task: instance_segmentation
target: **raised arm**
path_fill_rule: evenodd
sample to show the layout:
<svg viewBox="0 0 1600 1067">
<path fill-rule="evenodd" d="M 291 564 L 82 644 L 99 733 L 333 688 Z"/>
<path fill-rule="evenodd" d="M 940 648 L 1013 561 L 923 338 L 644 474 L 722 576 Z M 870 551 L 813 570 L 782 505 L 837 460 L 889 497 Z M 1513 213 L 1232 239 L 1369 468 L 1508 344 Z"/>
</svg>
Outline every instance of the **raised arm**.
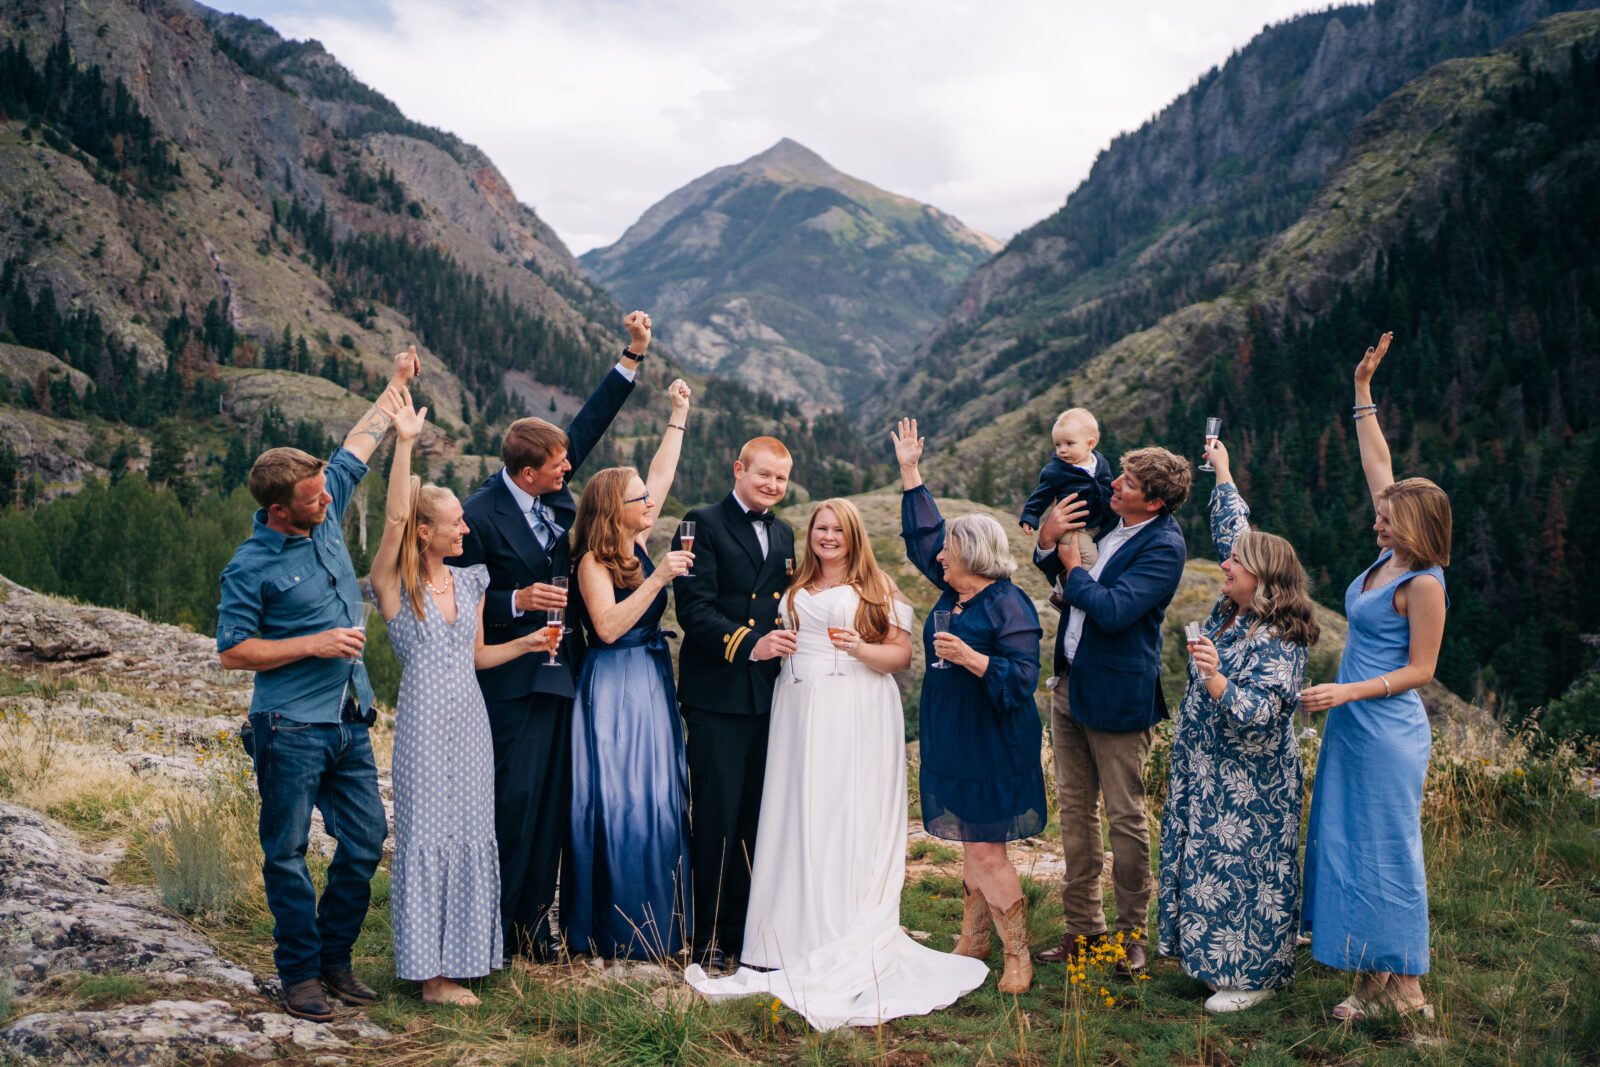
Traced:
<svg viewBox="0 0 1600 1067">
<path fill-rule="evenodd" d="M 1233 481 L 1228 451 L 1219 439 L 1212 443 L 1207 456 L 1216 473 L 1216 486 L 1210 499 L 1210 524 L 1212 537 L 1219 562 L 1229 559 L 1236 539 L 1247 529 L 1250 510 Z"/>
<path fill-rule="evenodd" d="M 405 399 L 402 394 L 408 383 L 420 374 L 420 362 L 413 344 L 406 350 L 394 356 L 392 372 L 387 387 L 374 404 L 351 429 L 342 445 L 364 464 L 369 460 L 383 439 Z"/>
<path fill-rule="evenodd" d="M 909 561 L 939 589 L 947 589 L 942 565 L 935 559 L 944 546 L 945 523 L 931 494 L 924 485 L 918 467 L 926 440 L 919 436 L 916 419 L 901 418 L 896 429 L 890 431 L 902 480 L 902 534 Z"/>
<path fill-rule="evenodd" d="M 383 533 L 371 566 L 370 581 L 379 610 L 385 622 L 392 621 L 401 609 L 403 597 L 399 569 L 399 555 L 411 509 L 411 457 L 414 444 L 425 423 L 428 408 L 413 409 L 409 390 L 401 387 L 403 405 L 393 418 L 397 436 L 389 476 Z"/>
<path fill-rule="evenodd" d="M 686 430 L 692 392 L 682 379 L 675 379 L 669 386 L 667 391 L 671 401 L 671 408 L 661 443 L 651 462 L 646 479 L 646 487 L 650 498 L 657 510 L 667 498 L 673 482 Z M 638 542 L 642 545 L 648 542 L 650 529 L 639 534 Z"/>
<path fill-rule="evenodd" d="M 648 348 L 651 337 L 651 318 L 640 310 L 626 316 L 624 324 L 630 335 L 630 341 L 619 362 L 620 367 L 627 371 L 627 375 L 612 371 L 607 373 L 568 426 L 568 460 L 575 472 L 581 466 L 613 421 L 635 386 L 635 375 Z"/>
<path fill-rule="evenodd" d="M 1367 349 L 1354 374 L 1356 432 L 1363 469 L 1375 510 L 1380 494 L 1394 482 L 1391 454 L 1382 432 L 1371 393 L 1371 379 L 1385 356 L 1393 337 L 1392 333 L 1386 332 L 1380 338 L 1376 347 Z"/>
</svg>

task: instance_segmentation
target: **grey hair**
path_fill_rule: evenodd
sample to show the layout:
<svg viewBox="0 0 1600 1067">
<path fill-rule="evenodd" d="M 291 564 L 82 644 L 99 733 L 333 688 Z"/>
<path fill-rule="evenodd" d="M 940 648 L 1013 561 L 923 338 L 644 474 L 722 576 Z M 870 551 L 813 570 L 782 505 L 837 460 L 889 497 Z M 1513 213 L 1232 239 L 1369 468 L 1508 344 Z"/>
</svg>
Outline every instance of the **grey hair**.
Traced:
<svg viewBox="0 0 1600 1067">
<path fill-rule="evenodd" d="M 947 549 L 959 562 L 962 568 L 978 576 L 995 580 L 1009 578 L 1016 569 L 1016 563 L 1010 553 L 1008 538 L 1004 527 L 991 516 L 976 513 L 961 516 L 950 522 L 947 529 Z"/>
</svg>

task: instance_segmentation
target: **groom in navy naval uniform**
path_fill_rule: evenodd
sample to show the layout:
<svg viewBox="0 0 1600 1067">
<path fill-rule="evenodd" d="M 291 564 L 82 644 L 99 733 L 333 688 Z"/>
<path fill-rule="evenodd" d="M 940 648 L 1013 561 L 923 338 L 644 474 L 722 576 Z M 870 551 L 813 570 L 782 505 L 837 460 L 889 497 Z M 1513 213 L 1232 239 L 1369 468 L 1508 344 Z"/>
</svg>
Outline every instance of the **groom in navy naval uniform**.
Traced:
<svg viewBox="0 0 1600 1067">
<path fill-rule="evenodd" d="M 577 514 L 568 479 L 600 440 L 634 388 L 636 373 L 651 341 L 651 317 L 636 310 L 623 320 L 631 338 L 621 357 L 577 413 L 566 432 L 540 418 L 519 418 L 507 429 L 502 448 L 504 466 L 463 503 L 469 531 L 455 566 L 487 565 L 490 579 L 483 610 L 485 644 L 501 644 L 546 625 L 548 610 L 567 607 L 567 589 L 551 579 L 569 579 L 572 569 L 567 534 Z M 580 625 L 568 621 L 571 632 L 560 647 L 557 666 L 549 666 L 544 656 L 526 655 L 477 674 L 489 715 L 495 759 L 495 823 L 501 875 L 501 919 L 507 951 L 543 961 L 554 957 L 555 936 L 549 920 L 568 831 L 571 786 L 570 723 L 577 670 L 584 649 Z"/>
<path fill-rule="evenodd" d="M 709 969 L 737 963 L 743 936 L 766 760 L 769 716 L 780 659 L 795 652 L 795 635 L 777 628 L 779 601 L 788 581 L 786 562 L 794 557 L 794 532 L 770 510 L 785 497 L 793 459 L 780 440 L 761 436 L 746 443 L 733 467 L 734 488 L 720 504 L 690 511 L 684 518 L 696 522 L 692 573 L 673 580 L 677 619 L 686 634 L 680 651 L 678 692 L 686 730 L 686 755 L 690 774 L 693 946 L 695 958 Z M 681 535 L 674 537 L 673 549 L 682 547 Z"/>
</svg>

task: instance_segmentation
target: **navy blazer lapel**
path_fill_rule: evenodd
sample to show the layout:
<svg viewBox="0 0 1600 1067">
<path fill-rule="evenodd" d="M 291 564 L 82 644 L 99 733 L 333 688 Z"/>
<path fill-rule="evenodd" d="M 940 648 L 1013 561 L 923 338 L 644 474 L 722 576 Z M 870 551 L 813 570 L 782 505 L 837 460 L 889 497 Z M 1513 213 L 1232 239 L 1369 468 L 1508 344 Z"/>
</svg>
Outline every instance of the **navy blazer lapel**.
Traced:
<svg viewBox="0 0 1600 1067">
<path fill-rule="evenodd" d="M 753 568 L 759 573 L 763 567 L 764 561 L 759 541 L 753 529 L 753 524 L 747 519 L 745 509 L 731 492 L 723 503 L 725 517 L 735 540 L 750 557 Z"/>
<path fill-rule="evenodd" d="M 502 478 L 496 478 L 498 495 L 496 501 L 497 525 L 514 552 L 521 558 L 530 571 L 536 572 L 548 554 L 533 535 L 526 516 Z"/>
<path fill-rule="evenodd" d="M 1170 515 L 1161 515 L 1149 521 L 1118 548 L 1097 580 L 1103 585 L 1115 580 L 1132 561 L 1145 540 L 1149 539 L 1158 529 L 1175 522 Z"/>
</svg>

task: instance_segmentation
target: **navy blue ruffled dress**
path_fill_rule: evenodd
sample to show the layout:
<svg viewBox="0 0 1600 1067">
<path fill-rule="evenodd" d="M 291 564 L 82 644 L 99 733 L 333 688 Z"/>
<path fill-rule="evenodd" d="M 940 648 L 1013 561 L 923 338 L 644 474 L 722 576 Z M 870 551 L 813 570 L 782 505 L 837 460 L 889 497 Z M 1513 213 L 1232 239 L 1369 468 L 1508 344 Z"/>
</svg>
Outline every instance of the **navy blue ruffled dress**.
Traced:
<svg viewBox="0 0 1600 1067">
<path fill-rule="evenodd" d="M 592 634 L 578 682 L 572 731 L 573 779 L 571 863 L 564 923 L 569 948 L 606 957 L 659 960 L 673 956 L 682 948 L 690 890 L 689 858 L 688 783 L 683 730 L 677 706 L 671 659 L 660 624 L 668 599 L 664 589 L 633 628 L 610 645 Z M 655 569 L 644 551 L 634 548 L 647 576 Z M 618 601 L 634 593 L 632 589 L 614 588 Z"/>
<path fill-rule="evenodd" d="M 1037 835 L 1046 826 L 1047 814 L 1041 755 L 1041 723 L 1034 695 L 1039 676 L 1042 628 L 1031 600 L 1008 579 L 995 580 L 957 610 L 957 594 L 945 583 L 943 567 L 935 560 L 945 541 L 945 523 L 930 492 L 921 486 L 902 495 L 902 523 L 908 558 L 941 592 L 933 611 L 952 611 L 951 633 L 991 659 L 983 678 L 957 666 L 925 670 L 920 701 L 920 790 L 923 822 L 929 833 L 947 840 L 1001 842 Z M 926 662 L 934 664 L 932 612 L 922 632 Z"/>
</svg>

